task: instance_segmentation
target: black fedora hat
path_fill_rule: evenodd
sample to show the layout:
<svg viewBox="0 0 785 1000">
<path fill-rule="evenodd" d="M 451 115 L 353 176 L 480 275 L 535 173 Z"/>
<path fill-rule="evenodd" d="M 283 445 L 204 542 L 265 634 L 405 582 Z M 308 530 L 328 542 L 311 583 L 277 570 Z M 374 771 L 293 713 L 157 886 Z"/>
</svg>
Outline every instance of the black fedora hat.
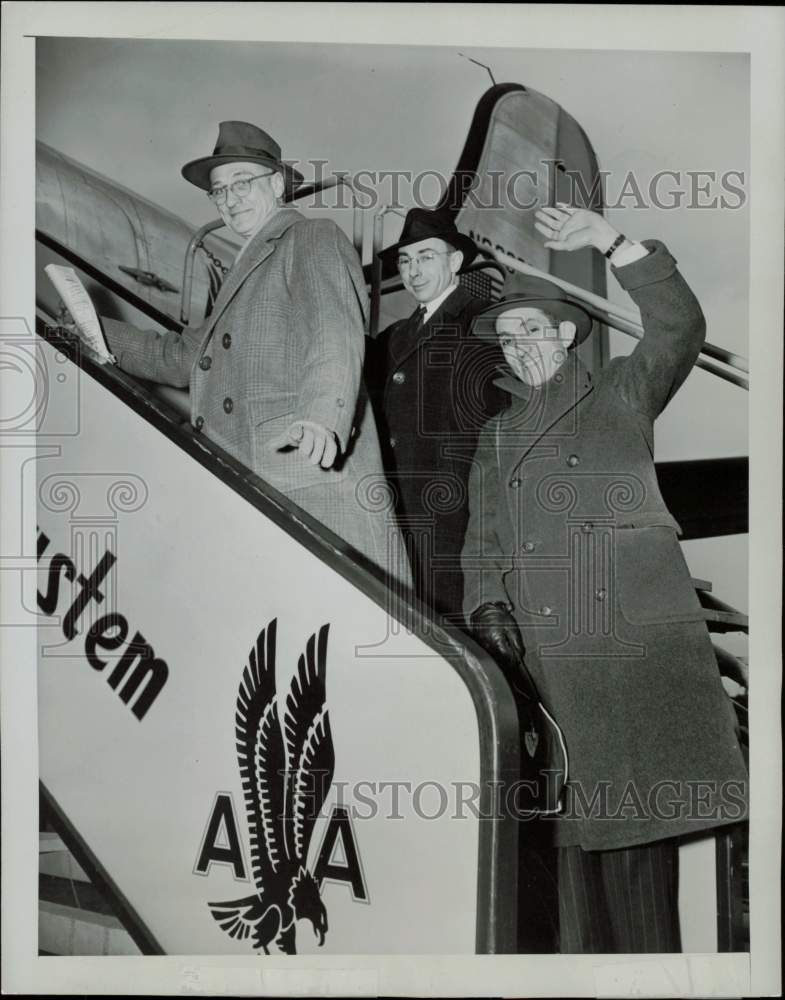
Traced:
<svg viewBox="0 0 785 1000">
<path fill-rule="evenodd" d="M 218 165 L 237 161 L 260 163 L 281 172 L 284 178 L 286 193 L 290 194 L 303 183 L 304 178 L 297 170 L 282 162 L 280 145 L 267 133 L 253 124 L 237 121 L 220 122 L 218 139 L 212 155 L 188 162 L 182 169 L 182 177 L 205 191 L 210 190 L 210 171 Z"/>
<path fill-rule="evenodd" d="M 516 289 L 513 294 L 502 297 L 497 303 L 476 315 L 472 327 L 473 333 L 480 338 L 495 341 L 497 336 L 495 325 L 497 317 L 509 310 L 524 307 L 540 309 L 550 315 L 558 322 L 566 320 L 571 321 L 576 325 L 575 345 L 581 343 L 591 331 L 593 322 L 592 318 L 581 305 L 573 301 L 561 287 L 543 278 L 529 275 L 516 275 Z"/>
<path fill-rule="evenodd" d="M 422 208 L 412 208 L 406 215 L 402 231 L 398 241 L 380 252 L 378 256 L 384 262 L 393 261 L 398 251 L 412 244 L 431 238 L 440 238 L 463 253 L 462 269 L 473 261 L 478 252 L 477 248 L 473 240 L 458 231 L 451 216 L 440 210 L 430 210 Z"/>
</svg>

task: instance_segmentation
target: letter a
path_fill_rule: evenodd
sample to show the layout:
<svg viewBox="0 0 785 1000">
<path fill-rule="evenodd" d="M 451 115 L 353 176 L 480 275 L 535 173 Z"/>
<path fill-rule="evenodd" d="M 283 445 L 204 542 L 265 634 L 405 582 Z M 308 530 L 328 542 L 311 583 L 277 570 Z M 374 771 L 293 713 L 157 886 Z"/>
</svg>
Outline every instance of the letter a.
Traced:
<svg viewBox="0 0 785 1000">
<path fill-rule="evenodd" d="M 321 888 L 323 880 L 346 883 L 351 887 L 352 897 L 355 901 L 370 902 L 348 809 L 344 806 L 335 806 L 322 841 L 314 869 L 314 877 Z M 335 860 L 333 856 L 339 841 L 342 854 L 342 863 Z"/>
<path fill-rule="evenodd" d="M 194 870 L 194 874 L 207 875 L 212 863 L 231 865 L 235 879 L 247 880 L 246 869 L 235 816 L 232 798 L 229 793 L 217 793 Z"/>
</svg>

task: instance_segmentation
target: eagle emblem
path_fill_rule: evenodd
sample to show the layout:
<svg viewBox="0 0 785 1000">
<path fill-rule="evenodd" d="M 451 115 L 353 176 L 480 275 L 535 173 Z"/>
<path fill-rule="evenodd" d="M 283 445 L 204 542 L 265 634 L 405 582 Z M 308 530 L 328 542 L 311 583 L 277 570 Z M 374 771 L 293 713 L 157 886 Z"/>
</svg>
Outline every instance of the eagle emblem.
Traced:
<svg viewBox="0 0 785 1000">
<path fill-rule="evenodd" d="M 328 623 L 308 639 L 287 695 L 283 731 L 280 727 L 275 678 L 277 620 L 273 620 L 260 633 L 243 672 L 236 707 L 236 746 L 250 836 L 251 868 L 257 892 L 235 901 L 208 903 L 211 914 L 225 932 L 235 939 L 252 941 L 254 948 L 268 954 L 271 941 L 285 954 L 296 954 L 296 919 L 309 918 L 322 946 L 328 928 L 327 915 L 316 880 L 306 865 L 314 825 L 333 780 L 334 755 L 325 688 Z"/>
</svg>

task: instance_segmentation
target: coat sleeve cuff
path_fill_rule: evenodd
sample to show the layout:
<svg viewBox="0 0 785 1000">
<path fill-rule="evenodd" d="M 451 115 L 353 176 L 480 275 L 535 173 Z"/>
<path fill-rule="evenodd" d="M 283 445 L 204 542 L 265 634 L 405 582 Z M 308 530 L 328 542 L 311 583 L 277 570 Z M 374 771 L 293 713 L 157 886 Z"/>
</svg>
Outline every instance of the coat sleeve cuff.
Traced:
<svg viewBox="0 0 785 1000">
<path fill-rule="evenodd" d="M 497 602 L 502 603 L 512 611 L 514 607 L 499 575 L 482 574 L 476 570 L 467 574 L 474 579 L 467 580 L 463 608 L 467 620 L 477 608 L 484 604 Z"/>
<path fill-rule="evenodd" d="M 629 291 L 667 279 L 675 273 L 677 262 L 662 242 L 655 240 L 645 240 L 641 243 L 649 252 L 647 256 L 626 265 L 618 267 L 612 266 L 612 270 L 620 284 L 625 290 Z"/>
<path fill-rule="evenodd" d="M 315 399 L 302 411 L 297 413 L 298 419 L 311 421 L 322 426 L 336 434 L 343 452 L 347 451 L 352 424 L 353 413 L 348 400 L 337 394 L 335 397 Z"/>
<path fill-rule="evenodd" d="M 115 356 L 119 365 L 122 366 L 123 355 L 127 353 L 129 347 L 133 348 L 135 339 L 138 343 L 139 333 L 123 322 L 114 320 L 101 315 L 100 322 L 110 350 Z"/>
</svg>

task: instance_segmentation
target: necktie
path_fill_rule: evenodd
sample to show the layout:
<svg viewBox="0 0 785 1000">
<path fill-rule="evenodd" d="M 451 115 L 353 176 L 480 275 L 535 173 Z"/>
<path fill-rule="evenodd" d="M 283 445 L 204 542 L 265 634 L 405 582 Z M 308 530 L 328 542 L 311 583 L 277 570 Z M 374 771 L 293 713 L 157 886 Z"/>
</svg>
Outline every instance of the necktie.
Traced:
<svg viewBox="0 0 785 1000">
<path fill-rule="evenodd" d="M 412 329 L 417 330 L 422 326 L 425 320 L 426 308 L 424 305 L 419 305 L 411 319 Z"/>
</svg>

